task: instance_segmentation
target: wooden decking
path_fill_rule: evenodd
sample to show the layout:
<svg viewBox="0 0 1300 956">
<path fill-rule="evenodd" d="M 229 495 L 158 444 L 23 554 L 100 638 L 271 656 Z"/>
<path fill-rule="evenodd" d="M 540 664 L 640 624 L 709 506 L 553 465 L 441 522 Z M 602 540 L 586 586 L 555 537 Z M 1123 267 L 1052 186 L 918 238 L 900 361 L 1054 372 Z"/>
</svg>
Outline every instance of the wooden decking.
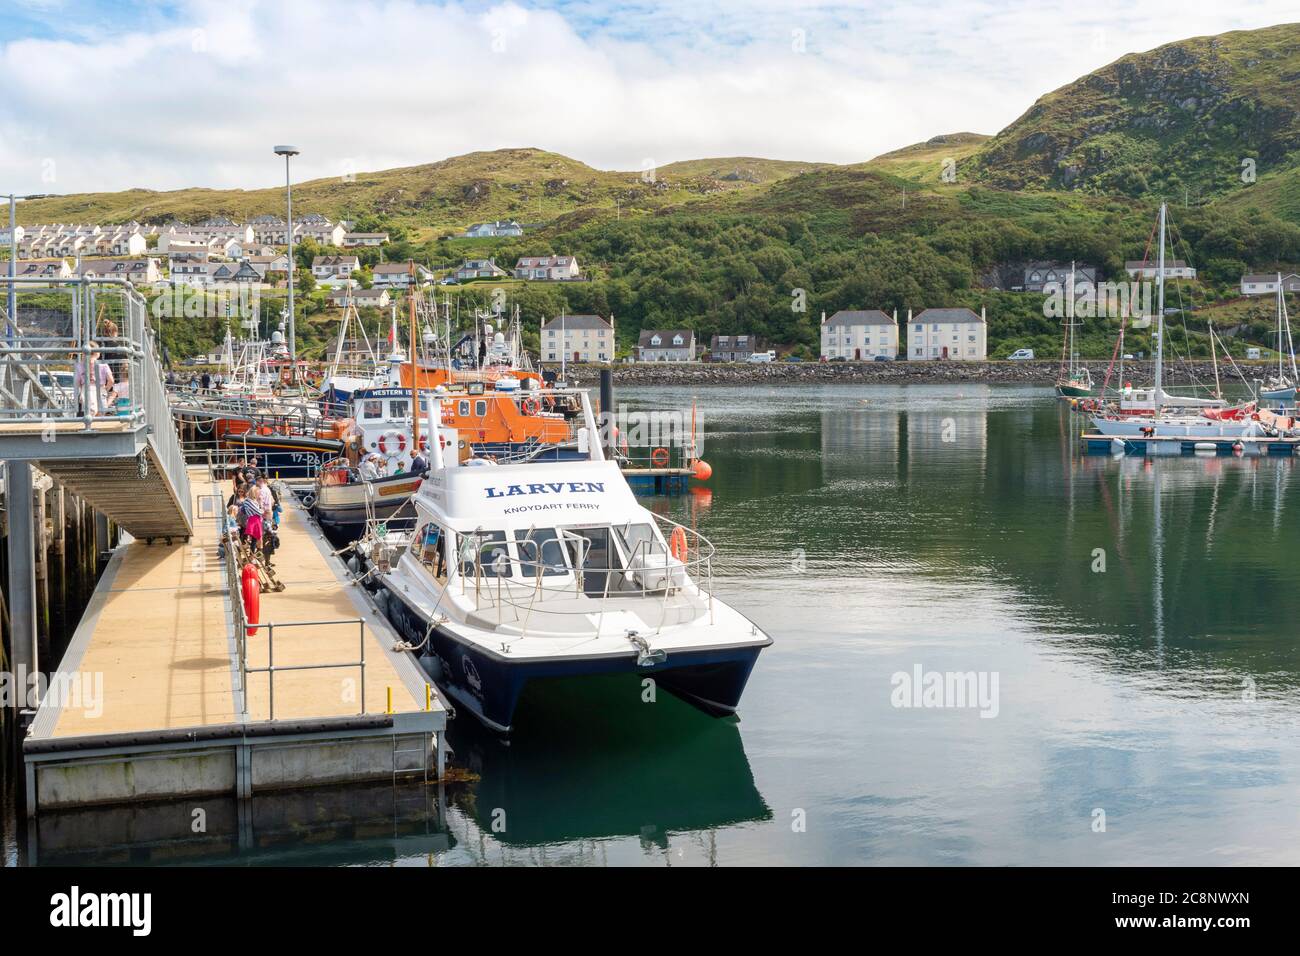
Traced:
<svg viewBox="0 0 1300 956">
<path fill-rule="evenodd" d="M 189 544 L 168 546 L 130 541 L 116 551 L 59 670 L 88 690 L 103 682 L 99 706 L 63 706 L 36 722 L 33 735 L 56 737 L 134 733 L 239 723 L 238 666 L 216 520 L 197 516 L 194 537 Z M 275 567 L 287 590 L 261 595 L 261 621 L 274 623 L 274 662 L 277 667 L 358 662 L 361 652 L 361 619 L 365 637 L 365 714 L 384 714 L 391 689 L 394 712 L 425 711 L 426 703 L 422 676 L 410 656 L 391 650 L 396 636 L 355 586 L 345 582 L 344 570 L 296 500 L 287 494 Z M 354 716 L 362 713 L 359 667 L 278 672 L 275 677 L 275 717 L 277 721 Z M 248 674 L 248 722 L 268 720 L 270 710 L 269 673 Z M 248 668 L 268 666 L 268 631 L 264 627 L 247 640 Z M 197 496 L 229 494 L 229 485 L 213 485 L 203 468 L 190 468 L 190 480 Z M 286 626 L 311 621 L 351 621 L 347 624 Z"/>
</svg>

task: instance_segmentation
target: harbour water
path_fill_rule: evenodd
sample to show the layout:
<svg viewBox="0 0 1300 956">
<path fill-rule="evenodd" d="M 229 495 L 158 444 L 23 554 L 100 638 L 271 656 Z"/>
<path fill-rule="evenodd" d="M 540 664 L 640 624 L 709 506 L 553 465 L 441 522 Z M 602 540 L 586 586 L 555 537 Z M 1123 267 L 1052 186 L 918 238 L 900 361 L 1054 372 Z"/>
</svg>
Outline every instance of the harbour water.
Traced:
<svg viewBox="0 0 1300 956">
<path fill-rule="evenodd" d="M 1078 450 L 1082 425 L 1046 388 L 957 385 L 711 388 L 696 392 L 713 477 L 706 491 L 655 500 L 653 508 L 696 527 L 716 544 L 715 589 L 776 638 L 755 668 L 736 720 L 714 720 L 662 692 L 651 702 L 636 679 L 552 685 L 524 698 L 509 746 L 460 718 L 449 733 L 461 782 L 448 785 L 441 832 L 431 839 L 423 790 L 361 787 L 346 798 L 371 821 L 302 843 L 269 840 L 254 851 L 218 846 L 185 857 L 194 862 L 372 865 L 538 864 L 1211 864 L 1300 862 L 1300 630 L 1299 497 L 1292 459 L 1088 457 Z M 630 409 L 688 408 L 692 396 L 674 388 L 621 389 Z M 288 833 L 320 809 L 324 796 L 291 798 L 276 808 Z M 969 675 L 969 696 L 923 693 L 929 674 Z M 19 859 L 11 810 L 7 810 L 5 860 Z M 63 860 L 88 862 L 66 838 L 79 824 L 65 824 Z"/>
</svg>

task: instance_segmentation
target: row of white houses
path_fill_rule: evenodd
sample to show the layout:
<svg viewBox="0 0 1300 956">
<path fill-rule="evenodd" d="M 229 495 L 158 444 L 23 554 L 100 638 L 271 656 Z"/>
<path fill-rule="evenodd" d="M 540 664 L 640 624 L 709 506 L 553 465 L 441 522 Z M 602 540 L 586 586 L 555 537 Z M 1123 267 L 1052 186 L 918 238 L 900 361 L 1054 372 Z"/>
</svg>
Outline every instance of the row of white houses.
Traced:
<svg viewBox="0 0 1300 956">
<path fill-rule="evenodd" d="M 907 333 L 906 359 L 917 360 L 984 361 L 987 357 L 987 325 L 984 308 L 978 314 L 967 308 L 928 308 L 915 315 L 908 309 L 905 328 Z M 900 329 L 897 310 L 892 315 L 876 310 L 840 310 L 828 318 L 822 313 L 821 334 L 821 357 L 826 360 L 840 359 L 856 361 L 900 358 Z"/>
</svg>

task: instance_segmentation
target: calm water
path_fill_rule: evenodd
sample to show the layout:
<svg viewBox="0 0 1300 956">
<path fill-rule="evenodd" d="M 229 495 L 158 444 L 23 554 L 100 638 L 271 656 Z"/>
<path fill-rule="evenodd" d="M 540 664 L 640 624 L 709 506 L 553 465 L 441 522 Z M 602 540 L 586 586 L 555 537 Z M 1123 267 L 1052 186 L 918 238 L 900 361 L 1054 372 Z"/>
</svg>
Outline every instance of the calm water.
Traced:
<svg viewBox="0 0 1300 956">
<path fill-rule="evenodd" d="M 359 788 L 343 793 L 292 796 L 261 804 L 252 849 L 238 850 L 230 832 L 207 843 L 132 851 L 148 831 L 139 818 L 67 817 L 42 834 L 41 861 L 193 859 L 200 862 L 439 865 L 489 863 L 699 864 L 1207 864 L 1300 862 L 1300 572 L 1296 563 L 1300 493 L 1291 460 L 1083 458 L 1076 449 L 1080 425 L 1045 389 L 952 386 L 701 389 L 707 457 L 716 470 L 707 492 L 652 502 L 655 509 L 694 524 L 719 547 L 716 590 L 776 637 L 754 671 L 737 721 L 713 721 L 667 695 L 643 704 L 635 680 L 560 686 L 526 699 L 516 724 L 525 728 L 507 748 L 461 721 L 452 738 L 460 767 L 478 779 L 451 787 L 441 821 L 423 788 Z M 896 708 L 891 677 L 917 669 L 997 678 L 996 716 L 971 708 Z M 618 398 L 634 407 L 681 407 L 691 396 L 669 389 L 624 389 Z M 107 832 L 112 849 L 84 850 Z"/>
</svg>

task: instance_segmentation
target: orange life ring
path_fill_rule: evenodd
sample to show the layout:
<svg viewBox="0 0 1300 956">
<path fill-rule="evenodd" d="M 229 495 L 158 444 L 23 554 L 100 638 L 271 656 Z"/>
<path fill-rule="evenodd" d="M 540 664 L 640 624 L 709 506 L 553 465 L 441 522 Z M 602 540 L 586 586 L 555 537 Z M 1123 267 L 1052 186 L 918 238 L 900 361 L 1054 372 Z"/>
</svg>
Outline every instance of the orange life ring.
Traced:
<svg viewBox="0 0 1300 956">
<path fill-rule="evenodd" d="M 651 463 L 656 467 L 665 467 L 668 465 L 670 458 L 667 448 L 655 448 L 651 455 Z"/>
<path fill-rule="evenodd" d="M 674 529 L 670 539 L 670 550 L 672 555 L 680 561 L 686 563 L 688 550 L 687 541 L 684 529 L 679 526 Z"/>
<path fill-rule="evenodd" d="M 378 439 L 378 448 L 381 453 L 386 456 L 390 454 L 401 454 L 405 452 L 407 444 L 406 437 L 402 432 L 386 432 Z M 390 451 L 388 447 L 388 441 L 390 437 L 394 439 L 397 447 L 395 451 Z"/>
<path fill-rule="evenodd" d="M 521 409 L 525 415 L 537 415 L 540 409 L 540 405 L 536 398 L 528 397 L 521 402 Z"/>
<path fill-rule="evenodd" d="M 253 565 L 251 563 L 244 565 L 241 575 L 241 587 L 246 620 L 250 625 L 257 624 L 260 611 L 260 585 L 257 572 Z M 248 637 L 256 636 L 257 628 L 249 625 L 245 630 Z"/>
</svg>

